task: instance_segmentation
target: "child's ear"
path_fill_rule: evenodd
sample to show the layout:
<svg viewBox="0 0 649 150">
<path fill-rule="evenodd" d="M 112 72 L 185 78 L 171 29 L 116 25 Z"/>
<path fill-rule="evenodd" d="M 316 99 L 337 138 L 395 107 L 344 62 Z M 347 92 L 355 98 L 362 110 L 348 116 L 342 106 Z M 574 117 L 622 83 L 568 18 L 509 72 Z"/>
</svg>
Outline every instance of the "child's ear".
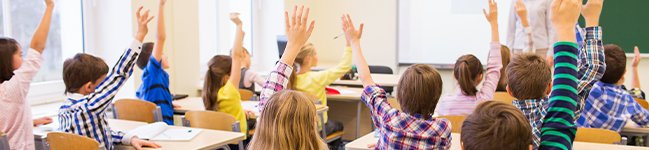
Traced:
<svg viewBox="0 0 649 150">
<path fill-rule="evenodd" d="M 550 82 L 547 87 L 546 90 L 546 95 L 549 95 L 551 93 L 552 89 L 552 82 Z"/>
<path fill-rule="evenodd" d="M 93 82 L 88 82 L 82 86 L 81 89 L 83 89 L 85 91 L 92 91 L 93 90 L 92 83 Z"/>
<path fill-rule="evenodd" d="M 508 85 L 507 84 L 506 89 L 507 93 L 512 97 L 514 97 Z"/>
</svg>

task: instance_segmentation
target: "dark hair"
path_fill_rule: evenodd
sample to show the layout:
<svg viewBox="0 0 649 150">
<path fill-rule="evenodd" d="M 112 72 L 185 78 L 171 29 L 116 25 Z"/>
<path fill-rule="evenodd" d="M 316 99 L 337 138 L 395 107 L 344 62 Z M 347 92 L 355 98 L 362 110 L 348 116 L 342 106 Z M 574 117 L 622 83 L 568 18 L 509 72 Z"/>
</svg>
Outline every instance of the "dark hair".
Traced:
<svg viewBox="0 0 649 150">
<path fill-rule="evenodd" d="M 65 60 L 63 68 L 63 80 L 65 84 L 66 88 L 66 92 L 78 92 L 82 86 L 89 82 L 94 83 L 100 78 L 105 75 L 109 72 L 109 67 L 101 58 L 93 56 L 89 54 L 82 53 L 78 53 L 72 58 Z"/>
<path fill-rule="evenodd" d="M 313 56 L 313 52 L 315 51 L 314 45 L 311 43 L 306 43 L 306 44 L 302 46 L 299 52 L 296 56 L 293 66 L 294 68 L 290 77 L 289 76 L 289 81 L 286 89 L 293 90 L 297 90 L 296 88 L 296 84 L 295 82 L 297 78 L 297 70 L 301 68 L 300 67 L 301 65 L 305 65 L 304 62 L 307 56 Z"/>
<path fill-rule="evenodd" d="M 523 53 L 521 54 L 515 54 L 511 61 L 508 65 L 506 71 L 509 89 L 513 95 L 513 97 L 519 100 L 538 99 L 545 97 L 548 85 L 551 83 L 552 77 L 551 67 L 550 66 L 545 59 L 538 55 L 531 53 Z"/>
<path fill-rule="evenodd" d="M 434 68 L 425 64 L 416 64 L 409 67 L 402 75 L 397 86 L 398 101 L 404 111 L 410 113 L 414 113 L 422 115 L 425 118 L 430 118 L 434 112 L 437 104 L 442 93 L 442 87 L 443 85 L 441 77 L 438 71 Z"/>
<path fill-rule="evenodd" d="M 3 82 L 11 79 L 12 78 L 14 74 L 13 61 L 14 54 L 19 50 L 19 48 L 18 44 L 15 39 L 6 37 L 0 37 L 0 83 L 4 83 Z"/>
<path fill-rule="evenodd" d="M 511 55 L 510 53 L 510 49 L 506 46 L 505 45 L 501 45 L 501 52 L 502 64 L 503 66 L 500 72 L 501 75 L 497 86 L 496 91 L 506 91 L 507 81 L 507 76 L 505 73 L 508 63 L 509 65 Z"/>
<path fill-rule="evenodd" d="M 145 42 L 147 43 L 143 43 L 141 51 L 139 56 L 136 62 L 136 64 L 140 69 L 144 69 L 147 65 L 153 50 L 154 44 L 153 42 Z M 162 60 L 158 60 L 156 61 L 160 61 Z"/>
<path fill-rule="evenodd" d="M 460 138 L 463 144 L 463 148 L 466 150 L 499 150 L 503 149 L 512 150 L 518 150 L 529 149 L 529 146 L 533 143 L 532 136 L 531 127 L 525 115 L 513 105 L 498 101 L 487 101 L 479 104 L 472 113 L 464 121 L 462 125 L 461 132 L 462 134 Z"/>
<path fill-rule="evenodd" d="M 475 96 L 477 92 L 476 86 L 474 84 L 477 77 L 483 73 L 483 67 L 479 59 L 473 55 L 469 54 L 468 55 L 464 55 L 457 59 L 453 70 L 454 76 L 458 83 L 463 94 L 470 96 Z"/>
<path fill-rule="evenodd" d="M 230 56 L 222 55 L 217 55 L 212 58 L 208 63 L 209 68 L 205 76 L 205 80 L 202 92 L 202 97 L 206 110 L 210 110 L 217 111 L 219 110 L 217 103 L 218 97 L 218 92 L 228 81 L 223 79 L 226 75 L 230 75 L 232 66 L 232 59 Z"/>
<path fill-rule="evenodd" d="M 626 55 L 622 48 L 616 45 L 612 44 L 611 44 L 604 45 L 605 60 L 606 68 L 605 72 L 600 81 L 604 83 L 612 84 L 616 84 L 623 77 L 625 73 L 627 60 Z"/>
</svg>

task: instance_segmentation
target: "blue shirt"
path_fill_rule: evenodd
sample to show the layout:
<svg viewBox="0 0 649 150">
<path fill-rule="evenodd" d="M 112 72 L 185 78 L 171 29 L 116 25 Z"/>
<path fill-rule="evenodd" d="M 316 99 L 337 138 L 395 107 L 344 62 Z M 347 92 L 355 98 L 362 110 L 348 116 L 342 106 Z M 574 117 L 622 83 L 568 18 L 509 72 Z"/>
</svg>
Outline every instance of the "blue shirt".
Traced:
<svg viewBox="0 0 649 150">
<path fill-rule="evenodd" d="M 630 94 L 621 86 L 599 82 L 592 87 L 590 95 L 586 101 L 585 109 L 578 120 L 576 122 L 578 127 L 595 128 L 605 129 L 618 132 L 620 132 L 624 127 L 629 119 L 630 120 L 644 127 L 648 127 L 649 123 L 649 111 L 645 109 L 635 101 L 634 97 Z"/>
<path fill-rule="evenodd" d="M 173 116 L 172 96 L 169 90 L 169 76 L 167 72 L 161 68 L 161 62 L 156 60 L 153 56 L 151 56 L 147 65 L 143 70 L 142 80 L 143 82 L 136 93 L 136 95 L 139 99 L 148 101 L 154 103 L 161 108 L 163 121 L 169 125 L 174 125 Z"/>
</svg>

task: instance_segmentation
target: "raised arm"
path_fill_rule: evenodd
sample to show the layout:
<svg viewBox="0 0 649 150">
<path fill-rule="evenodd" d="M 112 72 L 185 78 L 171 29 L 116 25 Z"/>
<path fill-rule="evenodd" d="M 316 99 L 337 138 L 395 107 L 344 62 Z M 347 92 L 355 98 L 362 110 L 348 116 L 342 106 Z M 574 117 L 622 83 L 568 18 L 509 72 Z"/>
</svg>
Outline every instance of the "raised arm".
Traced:
<svg viewBox="0 0 649 150">
<path fill-rule="evenodd" d="M 46 9 L 41 21 L 37 29 L 32 38 L 31 44 L 30 47 L 31 48 L 41 53 L 44 51 L 49 31 L 52 14 L 52 12 L 54 8 L 54 4 L 53 0 L 45 0 L 46 4 Z"/>
<path fill-rule="evenodd" d="M 603 4 L 603 0 L 589 0 L 585 6 L 583 6 L 581 12 L 586 21 L 586 35 L 583 49 L 579 53 L 579 59 L 580 59 L 578 80 L 579 78 L 579 84 L 577 89 L 579 97 L 577 109 L 575 113 L 575 117 L 579 116 L 583 110 L 585 100 L 588 96 L 591 88 L 604 74 L 606 65 L 605 60 L 604 51 L 602 43 L 602 30 L 598 23 Z M 575 39 L 576 35 L 574 34 L 569 38 Z M 561 34 L 567 34 L 563 33 L 557 32 L 559 38 Z M 570 28 L 574 30 L 574 23 Z M 555 26 L 559 32 L 559 27 L 555 25 Z M 561 41 L 565 40 L 559 39 Z"/>
<path fill-rule="evenodd" d="M 521 20 L 524 30 L 525 36 L 524 47 L 521 52 L 532 53 L 536 53 L 536 52 L 533 41 L 532 34 L 532 30 L 529 24 L 527 16 L 527 10 L 525 5 L 522 1 L 518 0 L 516 1 L 516 5 L 515 7 L 517 15 L 522 19 Z"/>
<path fill-rule="evenodd" d="M 364 87 L 371 85 L 376 85 L 371 76 L 369 68 L 363 55 L 360 46 L 360 39 L 362 35 L 364 24 L 361 23 L 358 31 L 354 26 L 349 14 L 341 16 L 342 22 L 342 28 L 347 39 L 348 40 L 353 52 L 353 55 L 356 60 L 357 69 L 359 77 Z"/>
<path fill-rule="evenodd" d="M 489 0 L 489 13 L 487 13 L 487 10 L 483 9 L 484 14 L 489 23 L 490 23 L 491 27 L 492 42 L 499 42 L 498 23 L 498 16 L 497 3 L 492 0 Z"/>
<path fill-rule="evenodd" d="M 305 12 L 303 12 L 304 6 L 301 6 L 299 12 L 297 12 L 297 5 L 294 8 L 292 17 L 289 18 L 288 12 L 285 12 L 286 22 L 286 33 L 288 41 L 287 46 L 284 52 L 280 61 L 276 66 L 276 69 L 270 73 L 267 80 L 262 89 L 260 98 L 259 109 L 263 109 L 263 106 L 268 99 L 275 93 L 282 90 L 286 87 L 293 68 L 291 67 L 297 54 L 300 50 L 301 46 L 304 45 L 309 38 L 312 32 L 314 27 L 315 21 L 311 22 L 309 27 L 307 29 L 307 23 L 309 8 L 307 7 Z"/>
<path fill-rule="evenodd" d="M 499 37 L 497 17 L 498 12 L 497 11 L 497 4 L 491 0 L 489 2 L 490 9 L 489 7 L 489 13 L 483 9 L 485 16 L 491 25 L 492 37 L 492 41 L 490 45 L 489 60 L 488 58 L 487 69 L 485 75 L 485 80 L 481 89 L 480 92 L 478 92 L 476 97 L 478 101 L 486 101 L 493 100 L 494 94 L 500 78 L 502 66 L 501 49 L 501 45 L 499 41 Z"/>
<path fill-rule="evenodd" d="M 157 61 L 161 61 L 163 53 L 163 49 L 166 37 L 166 31 L 164 19 L 164 5 L 166 2 L 166 0 L 160 0 L 159 3 L 159 7 L 157 25 L 157 31 L 156 40 L 153 49 L 152 55 L 155 59 Z"/>
<path fill-rule="evenodd" d="M 555 57 L 554 61 L 555 67 L 552 91 L 546 116 L 543 119 L 544 124 L 541 130 L 541 141 L 539 149 L 543 150 L 552 149 L 571 150 L 577 128 L 574 122 L 573 114 L 576 109 L 576 103 L 578 96 L 576 90 L 577 86 L 576 77 L 578 73 L 576 69 L 577 61 L 578 46 L 574 43 L 575 37 L 574 24 L 578 21 L 582 0 L 557 0 L 552 3 L 551 20 L 558 29 L 557 36 L 560 41 L 554 47 Z"/>
<path fill-rule="evenodd" d="M 631 74 L 632 78 L 631 86 L 632 90 L 634 88 L 642 89 L 640 83 L 639 75 L 638 70 L 638 66 L 640 62 L 641 58 L 639 50 L 637 46 L 635 46 L 634 51 L 635 54 L 634 57 L 632 65 L 632 70 Z"/>
<path fill-rule="evenodd" d="M 242 23 L 238 16 L 239 16 L 239 13 L 232 13 L 230 14 L 230 18 L 237 26 L 236 33 L 234 45 L 232 49 L 232 64 L 231 71 L 229 79 L 230 82 L 238 88 L 239 86 L 241 70 L 241 63 L 243 47 L 243 41 L 245 33 L 243 32 L 242 27 Z"/>
</svg>

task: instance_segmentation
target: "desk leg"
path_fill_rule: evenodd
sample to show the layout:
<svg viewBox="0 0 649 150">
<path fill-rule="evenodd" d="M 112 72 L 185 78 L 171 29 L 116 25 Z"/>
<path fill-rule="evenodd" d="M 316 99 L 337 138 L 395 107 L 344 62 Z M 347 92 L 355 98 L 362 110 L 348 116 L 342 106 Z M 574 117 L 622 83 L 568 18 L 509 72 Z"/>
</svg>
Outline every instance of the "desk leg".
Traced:
<svg viewBox="0 0 649 150">
<path fill-rule="evenodd" d="M 360 136 L 360 128 L 361 120 L 360 122 L 361 118 L 361 111 L 362 101 L 357 101 L 357 110 L 356 127 L 356 134 L 355 138 L 358 139 Z"/>
</svg>

